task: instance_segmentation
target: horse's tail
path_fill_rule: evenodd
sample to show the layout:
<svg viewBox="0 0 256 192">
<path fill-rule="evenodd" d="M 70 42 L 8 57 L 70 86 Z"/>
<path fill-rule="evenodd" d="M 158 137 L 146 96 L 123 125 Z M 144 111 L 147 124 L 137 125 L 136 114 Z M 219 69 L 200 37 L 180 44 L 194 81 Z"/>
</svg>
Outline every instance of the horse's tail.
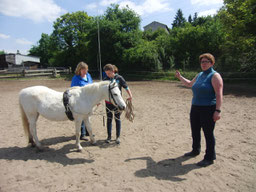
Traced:
<svg viewBox="0 0 256 192">
<path fill-rule="evenodd" d="M 22 105 L 21 104 L 19 100 L 19 103 L 21 115 L 22 122 L 24 130 L 26 136 L 28 141 L 29 141 L 29 124 L 28 120 L 27 115 L 26 115 Z"/>
</svg>

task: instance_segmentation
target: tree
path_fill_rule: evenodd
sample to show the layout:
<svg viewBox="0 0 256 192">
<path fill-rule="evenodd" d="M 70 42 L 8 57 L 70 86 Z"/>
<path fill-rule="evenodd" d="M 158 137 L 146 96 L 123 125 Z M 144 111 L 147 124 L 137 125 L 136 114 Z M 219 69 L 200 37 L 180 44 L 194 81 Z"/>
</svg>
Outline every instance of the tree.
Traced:
<svg viewBox="0 0 256 192">
<path fill-rule="evenodd" d="M 110 63 L 115 64 L 118 68 L 122 69 L 126 62 L 124 58 L 124 51 L 131 48 L 135 47 L 138 43 L 141 38 L 141 32 L 139 29 L 140 19 L 138 15 L 128 7 L 120 9 L 118 5 L 112 4 L 106 11 L 104 15 L 95 19 L 94 24 L 90 33 L 88 37 L 90 38 L 89 47 L 90 62 L 91 62 L 96 64 L 97 60 L 96 61 L 98 50 L 98 38 L 97 20 L 99 23 L 101 53 L 102 63 Z"/>
<path fill-rule="evenodd" d="M 142 40 L 136 45 L 137 46 L 124 51 L 124 56 L 126 63 L 125 68 L 126 66 L 126 70 L 135 71 L 157 71 L 159 68 L 160 62 L 159 64 L 157 48 L 154 42 L 144 41 L 146 40 Z"/>
<path fill-rule="evenodd" d="M 220 22 L 217 18 L 213 18 L 202 25 L 194 26 L 187 22 L 184 27 L 180 28 L 175 28 L 171 31 L 169 45 L 166 46 L 172 50 L 172 54 L 174 58 L 175 68 L 179 69 L 192 69 L 194 70 L 199 68 L 200 66 L 198 63 L 198 56 L 205 52 L 209 52 L 217 57 L 220 55 L 221 45 L 223 41 L 224 36 Z"/>
<path fill-rule="evenodd" d="M 53 57 L 53 53 L 55 48 L 52 38 L 47 34 L 43 33 L 41 34 L 41 38 L 37 43 L 37 45 L 32 46 L 32 47 L 29 51 L 29 55 L 37 56 L 40 57 L 40 61 L 43 66 L 50 66 L 49 62 L 52 57 Z"/>
<path fill-rule="evenodd" d="M 193 22 L 195 22 L 196 21 L 198 17 L 198 13 L 196 12 L 195 11 L 193 18 Z"/>
<path fill-rule="evenodd" d="M 173 28 L 178 27 L 183 27 L 185 25 L 186 19 L 184 17 L 181 9 L 178 9 L 177 13 L 176 14 L 175 18 L 172 24 L 172 26 Z"/>
<path fill-rule="evenodd" d="M 127 6 L 127 7 L 121 9 L 120 10 L 119 5 L 112 4 L 111 6 L 107 8 L 105 15 L 105 19 L 109 20 L 107 21 L 117 22 L 119 26 L 119 30 L 125 32 L 131 32 L 135 31 L 139 29 L 140 19 L 138 15 L 132 10 Z"/>
<path fill-rule="evenodd" d="M 72 13 L 68 13 L 62 16 L 55 21 L 53 26 L 54 28 L 52 36 L 55 41 L 57 45 L 54 58 L 55 57 L 52 61 L 54 65 L 65 66 L 70 66 L 74 69 L 79 61 L 86 60 L 88 56 L 87 53 L 87 46 L 89 41 L 87 37 L 90 30 L 90 25 L 92 18 L 88 16 L 86 12 L 80 11 Z"/>
<path fill-rule="evenodd" d="M 207 17 L 202 16 L 200 17 L 195 18 L 197 19 L 193 19 L 192 25 L 194 26 L 201 25 L 205 24 L 206 23 L 211 20 L 212 20 L 212 17 L 210 16 L 205 16 Z"/>
<path fill-rule="evenodd" d="M 188 20 L 189 23 L 192 23 L 193 21 L 192 17 L 193 16 L 189 15 Z"/>
<path fill-rule="evenodd" d="M 222 47 L 223 54 L 221 60 L 223 64 L 223 70 L 230 70 L 232 64 L 232 70 L 241 71 L 256 71 L 256 59 L 255 55 L 256 43 L 256 34 L 255 30 L 256 26 L 256 4 L 254 0 L 236 0 L 238 1 L 230 0 L 224 0 L 224 7 L 219 11 L 218 16 L 221 20 L 223 24 L 223 27 L 226 33 L 226 40 Z"/>
</svg>

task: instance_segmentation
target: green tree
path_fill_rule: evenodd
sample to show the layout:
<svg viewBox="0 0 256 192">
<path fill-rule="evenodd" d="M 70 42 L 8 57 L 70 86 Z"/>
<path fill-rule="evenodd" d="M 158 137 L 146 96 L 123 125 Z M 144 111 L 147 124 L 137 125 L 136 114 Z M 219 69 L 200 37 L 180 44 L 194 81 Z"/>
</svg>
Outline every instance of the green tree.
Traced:
<svg viewBox="0 0 256 192">
<path fill-rule="evenodd" d="M 158 58 L 158 54 L 156 45 L 152 42 L 141 40 L 135 47 L 128 49 L 124 51 L 124 57 L 126 62 L 125 65 L 126 70 L 135 71 L 156 71 L 160 68 L 159 64 L 160 65 Z"/>
<path fill-rule="evenodd" d="M 193 16 L 189 15 L 188 20 L 189 23 L 192 23 L 193 21 L 192 17 Z"/>
<path fill-rule="evenodd" d="M 118 68 L 122 69 L 125 63 L 124 56 L 124 51 L 131 48 L 135 47 L 138 43 L 141 38 L 142 34 L 139 29 L 140 19 L 138 15 L 133 11 L 127 7 L 120 9 L 118 5 L 113 4 L 106 10 L 105 14 L 101 17 L 95 18 L 93 27 L 91 29 L 89 36 L 90 41 L 89 48 L 90 62 L 95 63 L 98 61 L 94 58 L 97 58 L 98 48 L 98 37 L 97 20 L 99 23 L 100 41 L 102 64 L 110 63 L 115 64 Z"/>
<path fill-rule="evenodd" d="M 205 52 L 209 52 L 213 54 L 217 57 L 220 55 L 220 48 L 223 41 L 223 34 L 222 27 L 219 20 L 217 18 L 213 18 L 202 25 L 194 26 L 193 27 L 190 23 L 186 23 L 184 27 L 180 28 L 175 28 L 171 31 L 169 45 L 173 53 L 174 60 L 175 64 L 175 68 L 180 69 L 178 68 L 185 69 L 197 69 L 200 67 L 198 63 L 198 56 Z"/>
<path fill-rule="evenodd" d="M 54 54 L 54 58 L 52 61 L 54 65 L 65 66 L 70 66 L 74 69 L 79 61 L 83 60 L 86 61 L 88 56 L 87 53 L 87 46 L 89 41 L 87 36 L 90 31 L 90 23 L 92 18 L 88 16 L 86 12 L 80 11 L 72 13 L 68 13 L 64 15 L 57 19 L 53 26 L 54 30 L 53 31 L 52 36 L 57 45 L 56 50 Z"/>
<path fill-rule="evenodd" d="M 221 61 L 223 64 L 223 70 L 229 70 L 231 69 L 237 71 L 256 71 L 256 55 L 255 51 L 256 47 L 256 34 L 255 30 L 256 26 L 256 4 L 255 0 L 224 0 L 224 7 L 219 11 L 218 15 L 223 23 L 223 27 L 226 32 L 226 40 L 222 47 L 222 53 Z"/>
<path fill-rule="evenodd" d="M 159 63 L 158 67 L 160 67 L 156 70 L 162 69 L 164 70 L 168 70 L 170 69 L 174 66 L 172 61 L 173 61 L 172 53 L 173 55 L 172 49 L 168 46 L 169 38 L 170 37 L 168 33 L 163 29 L 159 29 L 153 33 L 154 38 L 155 36 L 154 42 L 157 48 L 158 58 L 158 63 Z"/>
<path fill-rule="evenodd" d="M 181 9 L 178 9 L 177 13 L 176 14 L 175 18 L 172 24 L 172 28 L 179 27 L 183 27 L 185 25 L 186 21 L 186 20 L 183 15 L 183 13 Z"/>
<path fill-rule="evenodd" d="M 196 21 L 198 17 L 198 13 L 196 12 L 195 12 L 193 17 L 193 21 L 191 22 L 195 22 Z"/>
<path fill-rule="evenodd" d="M 205 24 L 206 23 L 212 19 L 212 17 L 210 16 L 205 16 L 207 17 L 202 16 L 200 17 L 196 17 L 196 19 L 193 19 L 192 25 L 194 26 L 201 25 Z"/>
<path fill-rule="evenodd" d="M 50 66 L 49 62 L 52 57 L 53 57 L 54 47 L 55 47 L 52 40 L 51 36 L 47 35 L 49 34 L 42 33 L 41 35 L 41 39 L 37 42 L 37 45 L 32 46 L 32 47 L 29 51 L 29 55 L 38 56 L 40 57 L 40 61 L 43 66 Z"/>
</svg>

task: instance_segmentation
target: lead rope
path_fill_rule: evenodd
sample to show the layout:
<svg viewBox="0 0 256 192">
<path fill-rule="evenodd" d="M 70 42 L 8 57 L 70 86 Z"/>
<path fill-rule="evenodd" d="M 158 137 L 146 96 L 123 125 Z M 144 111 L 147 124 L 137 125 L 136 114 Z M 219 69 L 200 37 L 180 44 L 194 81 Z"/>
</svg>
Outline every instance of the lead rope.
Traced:
<svg viewBox="0 0 256 192">
<path fill-rule="evenodd" d="M 125 118 L 129 120 L 131 122 L 135 121 L 134 120 L 135 115 L 133 111 L 134 111 L 134 106 L 132 104 L 131 100 L 126 100 L 126 104 L 127 106 L 125 110 Z M 102 110 L 98 112 L 98 110 L 97 110 L 99 106 L 95 106 L 97 107 L 93 110 L 93 115 L 96 116 L 103 116 L 103 125 L 105 128 L 105 118 L 108 119 L 108 117 L 106 117 L 106 112 L 103 111 L 105 110 Z M 121 116 L 120 119 L 116 118 L 114 114 L 113 118 L 117 120 L 121 120 Z M 107 108 L 108 111 L 113 111 L 111 110 L 105 106 L 104 108 Z M 102 103 L 101 105 L 103 106 Z"/>
<path fill-rule="evenodd" d="M 131 122 L 133 122 L 135 117 L 135 115 L 133 111 L 134 111 L 134 106 L 132 105 L 132 101 L 127 99 L 126 102 L 125 117 L 127 119 Z"/>
</svg>

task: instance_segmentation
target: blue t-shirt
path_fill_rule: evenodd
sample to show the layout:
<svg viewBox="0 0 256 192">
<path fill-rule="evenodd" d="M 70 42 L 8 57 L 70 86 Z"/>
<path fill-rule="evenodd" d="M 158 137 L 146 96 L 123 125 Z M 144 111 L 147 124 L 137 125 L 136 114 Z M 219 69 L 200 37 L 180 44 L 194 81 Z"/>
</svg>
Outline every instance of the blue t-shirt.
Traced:
<svg viewBox="0 0 256 192">
<path fill-rule="evenodd" d="M 88 72 L 86 75 L 86 78 L 83 78 L 79 75 L 74 75 L 71 82 L 71 87 L 75 86 L 79 86 L 81 87 L 86 85 L 89 84 L 93 83 L 93 81 L 91 76 Z"/>
<path fill-rule="evenodd" d="M 215 105 L 216 103 L 216 97 L 214 89 L 211 82 L 212 78 L 212 77 L 216 72 L 212 67 L 205 71 L 201 72 L 200 72 L 195 82 L 192 87 L 193 94 L 192 105 L 203 106 L 208 106 Z"/>
</svg>

